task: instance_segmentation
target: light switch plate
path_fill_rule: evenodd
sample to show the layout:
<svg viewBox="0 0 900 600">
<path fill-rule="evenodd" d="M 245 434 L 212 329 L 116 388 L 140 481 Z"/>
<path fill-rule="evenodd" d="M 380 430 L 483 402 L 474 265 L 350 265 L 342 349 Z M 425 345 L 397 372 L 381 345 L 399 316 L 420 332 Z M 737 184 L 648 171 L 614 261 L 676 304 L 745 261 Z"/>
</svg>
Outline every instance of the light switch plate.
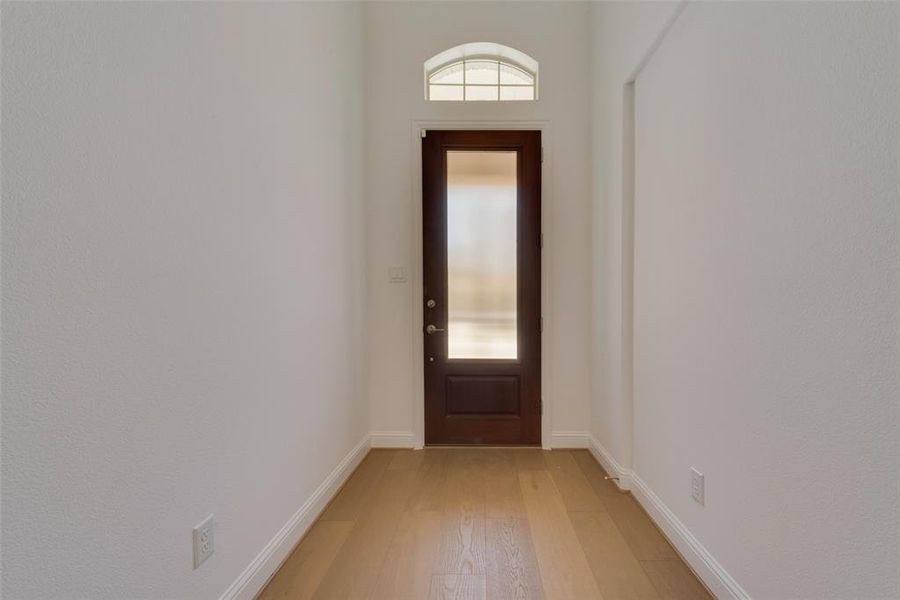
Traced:
<svg viewBox="0 0 900 600">
<path fill-rule="evenodd" d="M 388 269 L 389 283 L 402 283 L 407 281 L 407 272 L 405 267 L 391 267 Z"/>
</svg>

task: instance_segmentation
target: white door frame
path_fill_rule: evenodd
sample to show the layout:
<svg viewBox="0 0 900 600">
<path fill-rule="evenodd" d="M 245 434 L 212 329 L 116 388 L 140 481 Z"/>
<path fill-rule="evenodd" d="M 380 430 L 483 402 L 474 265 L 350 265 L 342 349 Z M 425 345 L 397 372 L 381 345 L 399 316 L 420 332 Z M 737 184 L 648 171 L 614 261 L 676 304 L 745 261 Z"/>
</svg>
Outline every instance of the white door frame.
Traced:
<svg viewBox="0 0 900 600">
<path fill-rule="evenodd" d="M 543 250 L 541 258 L 541 310 L 543 321 L 543 331 L 541 337 L 541 391 L 543 411 L 541 433 L 541 443 L 546 450 L 551 448 L 551 439 L 553 403 L 550 366 L 553 356 L 550 340 L 552 328 L 550 304 L 551 274 L 551 253 L 554 246 L 551 238 L 552 174 L 551 130 L 549 121 L 457 120 L 443 120 L 428 119 L 411 121 L 410 140 L 412 154 L 413 236 L 411 241 L 413 262 L 411 271 L 412 319 L 412 387 L 414 448 L 424 447 L 424 314 L 423 303 L 424 293 L 423 278 L 422 155 L 421 142 L 423 130 L 539 130 L 542 134 L 541 230 L 543 235 Z"/>
</svg>

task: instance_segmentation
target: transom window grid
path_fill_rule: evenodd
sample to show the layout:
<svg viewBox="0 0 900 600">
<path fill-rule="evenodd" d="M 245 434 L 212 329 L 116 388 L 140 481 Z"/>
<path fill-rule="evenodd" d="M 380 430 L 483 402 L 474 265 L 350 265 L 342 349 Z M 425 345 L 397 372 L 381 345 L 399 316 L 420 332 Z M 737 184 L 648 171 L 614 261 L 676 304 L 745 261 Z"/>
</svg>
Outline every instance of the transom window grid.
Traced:
<svg viewBox="0 0 900 600">
<path fill-rule="evenodd" d="M 435 101 L 515 101 L 536 99 L 536 75 L 519 66 L 493 57 L 469 57 L 440 67 L 430 73 L 427 78 L 428 99 Z"/>
</svg>

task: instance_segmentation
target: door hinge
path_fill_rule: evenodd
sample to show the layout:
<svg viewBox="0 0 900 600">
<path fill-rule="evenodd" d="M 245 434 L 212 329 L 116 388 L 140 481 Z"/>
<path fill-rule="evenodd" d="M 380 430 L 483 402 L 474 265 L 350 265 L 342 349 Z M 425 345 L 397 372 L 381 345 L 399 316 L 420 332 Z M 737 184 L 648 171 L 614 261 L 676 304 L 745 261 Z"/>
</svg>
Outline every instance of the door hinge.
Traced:
<svg viewBox="0 0 900 600">
<path fill-rule="evenodd" d="M 544 148 L 545 147 L 541 146 L 540 153 L 540 162 L 543 163 L 544 161 Z"/>
<path fill-rule="evenodd" d="M 427 136 L 427 129 L 423 128 L 420 129 L 420 134 L 421 138 L 426 138 Z"/>
</svg>

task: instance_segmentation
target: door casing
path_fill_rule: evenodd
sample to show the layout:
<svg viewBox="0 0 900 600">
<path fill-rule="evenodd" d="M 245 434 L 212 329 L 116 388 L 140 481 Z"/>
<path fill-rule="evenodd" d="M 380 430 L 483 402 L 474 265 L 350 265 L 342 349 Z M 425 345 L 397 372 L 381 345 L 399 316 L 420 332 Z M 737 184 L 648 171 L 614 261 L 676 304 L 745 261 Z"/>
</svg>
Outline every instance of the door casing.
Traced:
<svg viewBox="0 0 900 600">
<path fill-rule="evenodd" d="M 552 327 L 550 290 L 553 242 L 551 234 L 552 212 L 552 132 L 549 121 L 469 121 L 415 120 L 411 122 L 410 137 L 412 164 L 412 194 L 413 228 L 411 244 L 412 266 L 410 270 L 411 320 L 412 377 L 411 383 L 412 398 L 413 448 L 423 448 L 425 427 L 424 414 L 425 393 L 424 372 L 424 339 L 422 333 L 424 326 L 424 312 L 421 300 L 424 294 L 423 265 L 422 161 L 421 139 L 423 130 L 433 129 L 456 130 L 541 130 L 543 149 L 541 193 L 542 198 L 541 227 L 543 234 L 543 251 L 541 257 L 541 299 L 543 326 L 541 338 L 541 393 L 543 405 L 541 424 L 542 447 L 551 449 L 552 414 L 553 410 L 551 362 L 554 358 L 552 343 Z"/>
</svg>

